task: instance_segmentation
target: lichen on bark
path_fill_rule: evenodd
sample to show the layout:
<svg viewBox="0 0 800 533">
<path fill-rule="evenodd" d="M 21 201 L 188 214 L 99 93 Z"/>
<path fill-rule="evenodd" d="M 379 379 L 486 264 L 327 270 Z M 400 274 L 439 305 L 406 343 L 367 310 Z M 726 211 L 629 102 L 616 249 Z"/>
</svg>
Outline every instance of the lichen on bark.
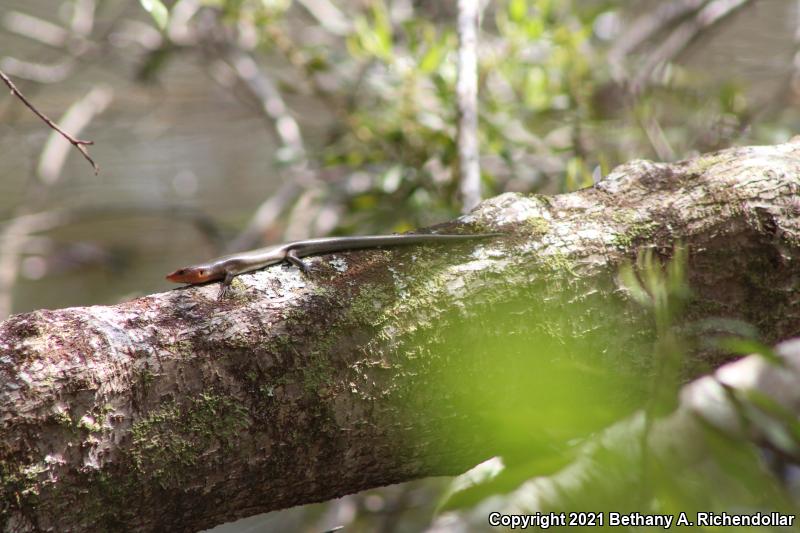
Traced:
<svg viewBox="0 0 800 533">
<path fill-rule="evenodd" d="M 717 316 L 755 324 L 768 344 L 800 333 L 797 281 L 800 277 L 800 203 L 800 143 L 775 146 L 737 148 L 675 164 L 636 161 L 618 168 L 593 188 L 548 198 L 505 194 L 484 202 L 472 213 L 436 228 L 441 231 L 501 231 L 504 237 L 457 246 L 345 252 L 316 259 L 318 274 L 306 279 L 295 268 L 277 267 L 240 277 L 228 299 L 217 302 L 215 284 L 170 291 L 114 305 L 41 311 L 12 317 L 0 324 L 0 519 L 3 530 L 26 531 L 96 528 L 138 531 L 200 529 L 246 515 L 326 499 L 367 488 L 430 475 L 456 473 L 501 450 L 524 450 L 524 432 L 494 430 L 531 422 L 523 417 L 496 418 L 497 410 L 513 414 L 520 402 L 515 390 L 530 390 L 522 410 L 532 416 L 584 401 L 594 386 L 622 383 L 618 396 L 579 411 L 585 414 L 547 437 L 565 440 L 575 428 L 585 429 L 618 415 L 642 392 L 652 369 L 653 320 L 617 284 L 618 268 L 647 249 L 666 262 L 679 241 L 688 251 L 687 278 L 694 294 L 683 317 L 685 329 Z M 699 346 L 691 351 L 686 376 L 722 361 L 725 354 Z M 555 387 L 569 376 L 571 386 Z"/>
</svg>

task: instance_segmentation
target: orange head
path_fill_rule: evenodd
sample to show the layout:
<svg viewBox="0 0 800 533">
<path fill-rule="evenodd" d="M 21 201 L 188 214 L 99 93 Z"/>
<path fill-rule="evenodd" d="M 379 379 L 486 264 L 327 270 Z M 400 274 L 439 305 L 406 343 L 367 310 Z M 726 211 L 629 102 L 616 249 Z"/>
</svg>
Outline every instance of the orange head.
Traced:
<svg viewBox="0 0 800 533">
<path fill-rule="evenodd" d="M 208 282 L 219 278 L 219 276 L 214 274 L 214 270 L 206 266 L 193 266 L 191 267 L 181 268 L 167 275 L 166 279 L 173 282 L 195 284 Z"/>
</svg>

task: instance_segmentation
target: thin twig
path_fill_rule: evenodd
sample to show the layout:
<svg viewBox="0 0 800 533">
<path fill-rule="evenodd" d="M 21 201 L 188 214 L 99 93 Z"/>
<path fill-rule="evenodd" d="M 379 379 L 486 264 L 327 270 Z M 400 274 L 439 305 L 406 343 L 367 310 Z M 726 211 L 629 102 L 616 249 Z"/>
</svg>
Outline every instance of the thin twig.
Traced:
<svg viewBox="0 0 800 533">
<path fill-rule="evenodd" d="M 657 119 L 655 118 L 654 113 L 647 114 L 646 111 L 638 109 L 635 102 L 631 102 L 630 107 L 640 126 L 644 132 L 654 151 L 661 161 L 675 161 L 676 155 Z"/>
<path fill-rule="evenodd" d="M 85 146 L 93 145 L 95 141 L 77 139 L 63 130 L 55 123 L 35 107 L 19 90 L 6 74 L 0 70 L 0 77 L 9 88 L 12 94 L 21 100 L 28 108 L 51 128 L 59 133 L 69 142 L 78 149 L 87 161 L 92 165 L 96 176 L 99 172 L 99 167 L 89 154 Z"/>
<path fill-rule="evenodd" d="M 113 90 L 107 86 L 101 85 L 91 89 L 86 95 L 69 107 L 60 120 L 63 127 L 78 134 L 93 120 L 95 116 L 103 112 L 113 99 Z M 49 137 L 42 150 L 37 167 L 37 176 L 42 183 L 51 184 L 58 180 L 68 157 L 69 147 L 54 131 Z"/>
</svg>

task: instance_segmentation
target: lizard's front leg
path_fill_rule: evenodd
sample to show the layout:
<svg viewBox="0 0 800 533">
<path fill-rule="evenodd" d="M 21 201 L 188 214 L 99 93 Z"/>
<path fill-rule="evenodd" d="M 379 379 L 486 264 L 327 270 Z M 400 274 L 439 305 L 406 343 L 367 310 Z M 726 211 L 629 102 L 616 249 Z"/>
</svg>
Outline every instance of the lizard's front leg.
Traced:
<svg viewBox="0 0 800 533">
<path fill-rule="evenodd" d="M 230 286 L 235 276 L 235 274 L 231 272 L 226 272 L 225 276 L 222 282 L 221 281 L 221 286 L 220 291 L 218 295 L 218 300 L 223 300 L 227 294 Z"/>
</svg>

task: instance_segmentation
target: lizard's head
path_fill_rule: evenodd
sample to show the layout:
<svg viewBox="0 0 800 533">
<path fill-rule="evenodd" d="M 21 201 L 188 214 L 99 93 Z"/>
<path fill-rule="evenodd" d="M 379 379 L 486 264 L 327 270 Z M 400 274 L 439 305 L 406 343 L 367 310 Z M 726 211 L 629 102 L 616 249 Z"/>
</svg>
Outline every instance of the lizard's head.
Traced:
<svg viewBox="0 0 800 533">
<path fill-rule="evenodd" d="M 186 283 L 195 284 L 207 282 L 219 278 L 219 276 L 215 274 L 214 270 L 206 266 L 193 266 L 179 269 L 167 275 L 166 279 L 173 282 L 180 283 Z"/>
</svg>

